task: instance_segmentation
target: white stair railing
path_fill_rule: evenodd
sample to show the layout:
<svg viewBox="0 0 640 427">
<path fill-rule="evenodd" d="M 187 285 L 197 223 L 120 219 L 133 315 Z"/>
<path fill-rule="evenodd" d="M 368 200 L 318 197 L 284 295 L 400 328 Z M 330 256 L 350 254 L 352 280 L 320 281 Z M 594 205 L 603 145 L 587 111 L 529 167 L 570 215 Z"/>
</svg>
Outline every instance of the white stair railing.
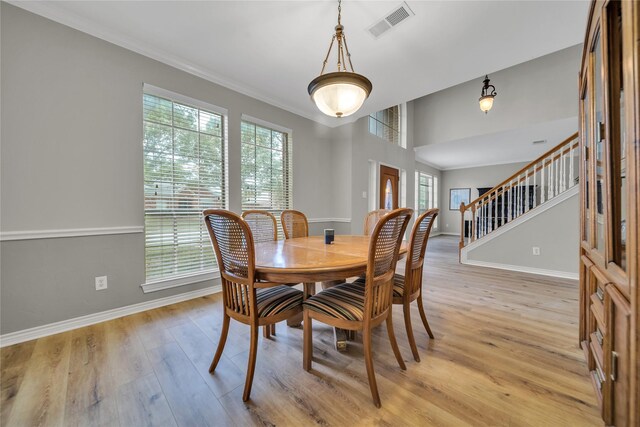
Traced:
<svg viewBox="0 0 640 427">
<path fill-rule="evenodd" d="M 538 206 L 549 201 L 578 184 L 578 178 L 579 146 L 578 133 L 576 133 L 473 201 L 466 205 L 464 203 L 460 205 L 461 221 L 460 249 L 494 231 L 528 212 Z"/>
</svg>

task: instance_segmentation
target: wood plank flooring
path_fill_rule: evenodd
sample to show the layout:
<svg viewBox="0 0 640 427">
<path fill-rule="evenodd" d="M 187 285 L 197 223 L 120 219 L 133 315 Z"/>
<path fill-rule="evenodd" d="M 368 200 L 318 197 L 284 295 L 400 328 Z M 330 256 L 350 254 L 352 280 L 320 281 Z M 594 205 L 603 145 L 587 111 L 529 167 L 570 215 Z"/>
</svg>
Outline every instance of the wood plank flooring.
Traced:
<svg viewBox="0 0 640 427">
<path fill-rule="evenodd" d="M 550 426 L 582 426 L 603 425 L 578 342 L 578 283 L 572 281 L 457 264 L 457 239 L 443 236 L 430 239 L 424 278 L 425 306 L 435 339 L 429 340 L 414 306 L 412 320 L 422 362 L 414 362 L 406 337 L 401 308 L 394 308 L 394 327 L 408 369 L 401 372 L 390 348 L 384 325 L 374 331 L 374 363 L 383 407 L 377 410 L 372 403 L 362 353 L 362 336 L 358 335 L 345 354 L 334 351 L 332 329 L 314 321 L 314 368 L 310 374 L 302 370 L 302 329 L 289 328 L 282 322 L 271 340 L 260 336 L 257 365 L 251 400 L 245 404 L 241 399 L 249 348 L 249 328 L 232 321 L 226 348 L 214 376 L 207 372 L 219 336 L 222 316 L 220 294 L 197 299 L 1 349 L 1 379 L 0 424 L 4 426 L 98 426 L 319 425 Z"/>
</svg>

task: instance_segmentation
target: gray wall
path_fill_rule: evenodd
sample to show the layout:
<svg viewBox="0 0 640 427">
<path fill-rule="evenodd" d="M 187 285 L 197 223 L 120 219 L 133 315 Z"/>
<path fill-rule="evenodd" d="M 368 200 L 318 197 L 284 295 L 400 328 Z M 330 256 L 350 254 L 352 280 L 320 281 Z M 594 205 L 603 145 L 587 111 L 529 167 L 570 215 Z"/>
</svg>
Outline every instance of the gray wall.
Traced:
<svg viewBox="0 0 640 427">
<path fill-rule="evenodd" d="M 351 234 L 361 234 L 365 215 L 370 209 L 371 200 L 378 200 L 379 184 L 376 179 L 376 191 L 370 191 L 370 164 L 375 164 L 378 170 L 381 163 L 398 169 L 406 174 L 406 186 L 400 189 L 399 205 L 403 205 L 402 201 L 403 193 L 407 199 L 404 206 L 413 208 L 415 204 L 415 171 L 416 165 L 413 141 L 413 127 L 409 125 L 406 130 L 406 148 L 390 143 L 385 140 L 374 135 L 369 132 L 368 117 L 364 117 L 354 123 L 343 126 L 337 131 L 351 136 L 351 174 L 349 187 L 351 192 Z M 408 124 L 413 122 L 413 103 L 407 103 L 404 113 L 407 117 Z M 362 192 L 367 192 L 367 198 L 362 197 Z"/>
<path fill-rule="evenodd" d="M 490 74 L 491 84 L 495 85 L 497 93 L 493 109 L 486 115 L 479 108 L 478 101 L 484 76 L 415 100 L 415 146 L 433 144 L 523 127 L 529 125 L 578 116 L 577 76 L 579 71 L 582 49 L 582 45 L 578 45 Z"/>
<path fill-rule="evenodd" d="M 1 7 L 1 176 L 2 203 L 0 210 L 2 232 L 134 226 L 143 226 L 142 85 L 147 83 L 226 108 L 229 112 L 229 209 L 240 211 L 240 121 L 242 113 L 293 129 L 294 207 L 307 213 L 310 218 L 334 218 L 332 186 L 324 184 L 333 156 L 330 129 L 306 119 L 243 95 L 122 48 L 32 14 L 2 2 Z M 2 284 L 1 334 L 201 288 L 209 284 L 201 283 L 144 295 L 139 285 L 144 282 L 144 233 L 122 235 L 3 241 L 0 280 Z M 98 292 L 94 291 L 94 276 L 109 276 L 109 290 Z M 312 224 L 313 232 L 343 224 Z"/>
<path fill-rule="evenodd" d="M 488 187 L 492 187 L 498 184 L 523 167 L 528 163 L 511 163 L 513 164 L 498 165 L 482 167 L 448 170 L 442 172 L 442 194 L 440 198 L 442 207 L 441 212 L 440 222 L 441 231 L 445 233 L 452 233 L 459 234 L 461 217 L 459 210 L 449 210 L 449 197 L 450 189 L 455 188 L 471 188 L 471 201 L 479 196 L 477 188 Z"/>
<path fill-rule="evenodd" d="M 334 228 L 338 234 L 361 233 L 363 219 L 377 193 L 369 188 L 370 163 L 394 166 L 406 172 L 406 206 L 415 207 L 415 170 L 421 170 L 440 177 L 441 231 L 450 232 L 459 228 L 459 214 L 448 220 L 448 187 L 492 186 L 519 167 L 515 165 L 459 171 L 442 172 L 415 161 L 414 146 L 462 137 L 471 132 L 496 131 L 496 127 L 521 125 L 518 116 L 485 129 L 488 115 L 474 120 L 479 81 L 451 89 L 456 96 L 439 93 L 407 104 L 407 148 L 393 145 L 369 133 L 367 117 L 334 130 L 109 43 L 6 4 L 0 3 L 1 142 L 0 149 L 1 232 L 16 232 L 143 226 L 142 85 L 147 83 L 225 108 L 229 111 L 229 209 L 240 211 L 240 119 L 246 114 L 293 130 L 293 204 L 311 218 L 347 219 L 310 223 L 311 234 L 320 234 L 323 228 Z M 2 334 L 211 286 L 204 282 L 144 295 L 139 285 L 144 282 L 144 234 L 131 234 L 2 241 L 0 322 Z M 562 106 L 551 106 L 544 111 L 531 111 L 531 92 L 524 83 L 505 80 L 495 72 L 502 104 L 521 109 L 536 120 L 578 114 Z M 575 82 L 558 75 L 563 68 L 549 63 L 556 79 L 544 93 L 551 96 L 554 91 L 575 91 Z M 109 277 L 109 290 L 99 292 L 94 291 L 94 276 Z M 522 97 L 525 106 L 507 102 L 508 96 Z M 459 102 L 472 89 L 474 102 Z"/>
<path fill-rule="evenodd" d="M 577 220 L 579 216 L 579 198 L 577 193 L 571 197 L 503 234 L 487 242 L 475 249 L 469 251 L 467 259 L 513 266 L 526 267 L 567 273 L 578 274 L 579 223 Z M 533 246 L 540 247 L 540 256 L 532 256 Z"/>
</svg>

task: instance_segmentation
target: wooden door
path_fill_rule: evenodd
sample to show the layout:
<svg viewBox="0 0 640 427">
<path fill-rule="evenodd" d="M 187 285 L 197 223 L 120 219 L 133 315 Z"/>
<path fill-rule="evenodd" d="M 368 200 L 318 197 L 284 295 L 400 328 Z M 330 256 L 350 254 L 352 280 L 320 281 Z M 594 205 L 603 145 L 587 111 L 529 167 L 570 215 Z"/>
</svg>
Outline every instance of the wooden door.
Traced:
<svg viewBox="0 0 640 427">
<path fill-rule="evenodd" d="M 380 192 L 379 205 L 380 209 L 388 209 L 390 210 L 398 208 L 399 169 L 391 168 L 380 164 L 380 180 L 379 184 Z"/>
</svg>

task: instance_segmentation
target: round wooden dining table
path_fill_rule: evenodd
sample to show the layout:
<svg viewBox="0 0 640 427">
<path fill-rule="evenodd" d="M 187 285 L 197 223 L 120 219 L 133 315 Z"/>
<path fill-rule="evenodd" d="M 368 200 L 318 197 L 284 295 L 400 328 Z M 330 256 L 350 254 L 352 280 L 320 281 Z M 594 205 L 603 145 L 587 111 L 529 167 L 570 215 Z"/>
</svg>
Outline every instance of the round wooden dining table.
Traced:
<svg viewBox="0 0 640 427">
<path fill-rule="evenodd" d="M 352 277 L 363 275 L 366 271 L 369 248 L 370 236 L 358 235 L 336 235 L 332 244 L 325 244 L 324 236 L 312 236 L 265 242 L 255 244 L 256 264 L 255 270 L 258 280 L 282 283 L 308 283 L 323 282 L 323 288 Z M 346 349 L 346 334 L 336 329 L 336 349 L 341 350 Z M 406 252 L 406 245 L 404 243 L 399 250 L 402 257 Z"/>
</svg>

